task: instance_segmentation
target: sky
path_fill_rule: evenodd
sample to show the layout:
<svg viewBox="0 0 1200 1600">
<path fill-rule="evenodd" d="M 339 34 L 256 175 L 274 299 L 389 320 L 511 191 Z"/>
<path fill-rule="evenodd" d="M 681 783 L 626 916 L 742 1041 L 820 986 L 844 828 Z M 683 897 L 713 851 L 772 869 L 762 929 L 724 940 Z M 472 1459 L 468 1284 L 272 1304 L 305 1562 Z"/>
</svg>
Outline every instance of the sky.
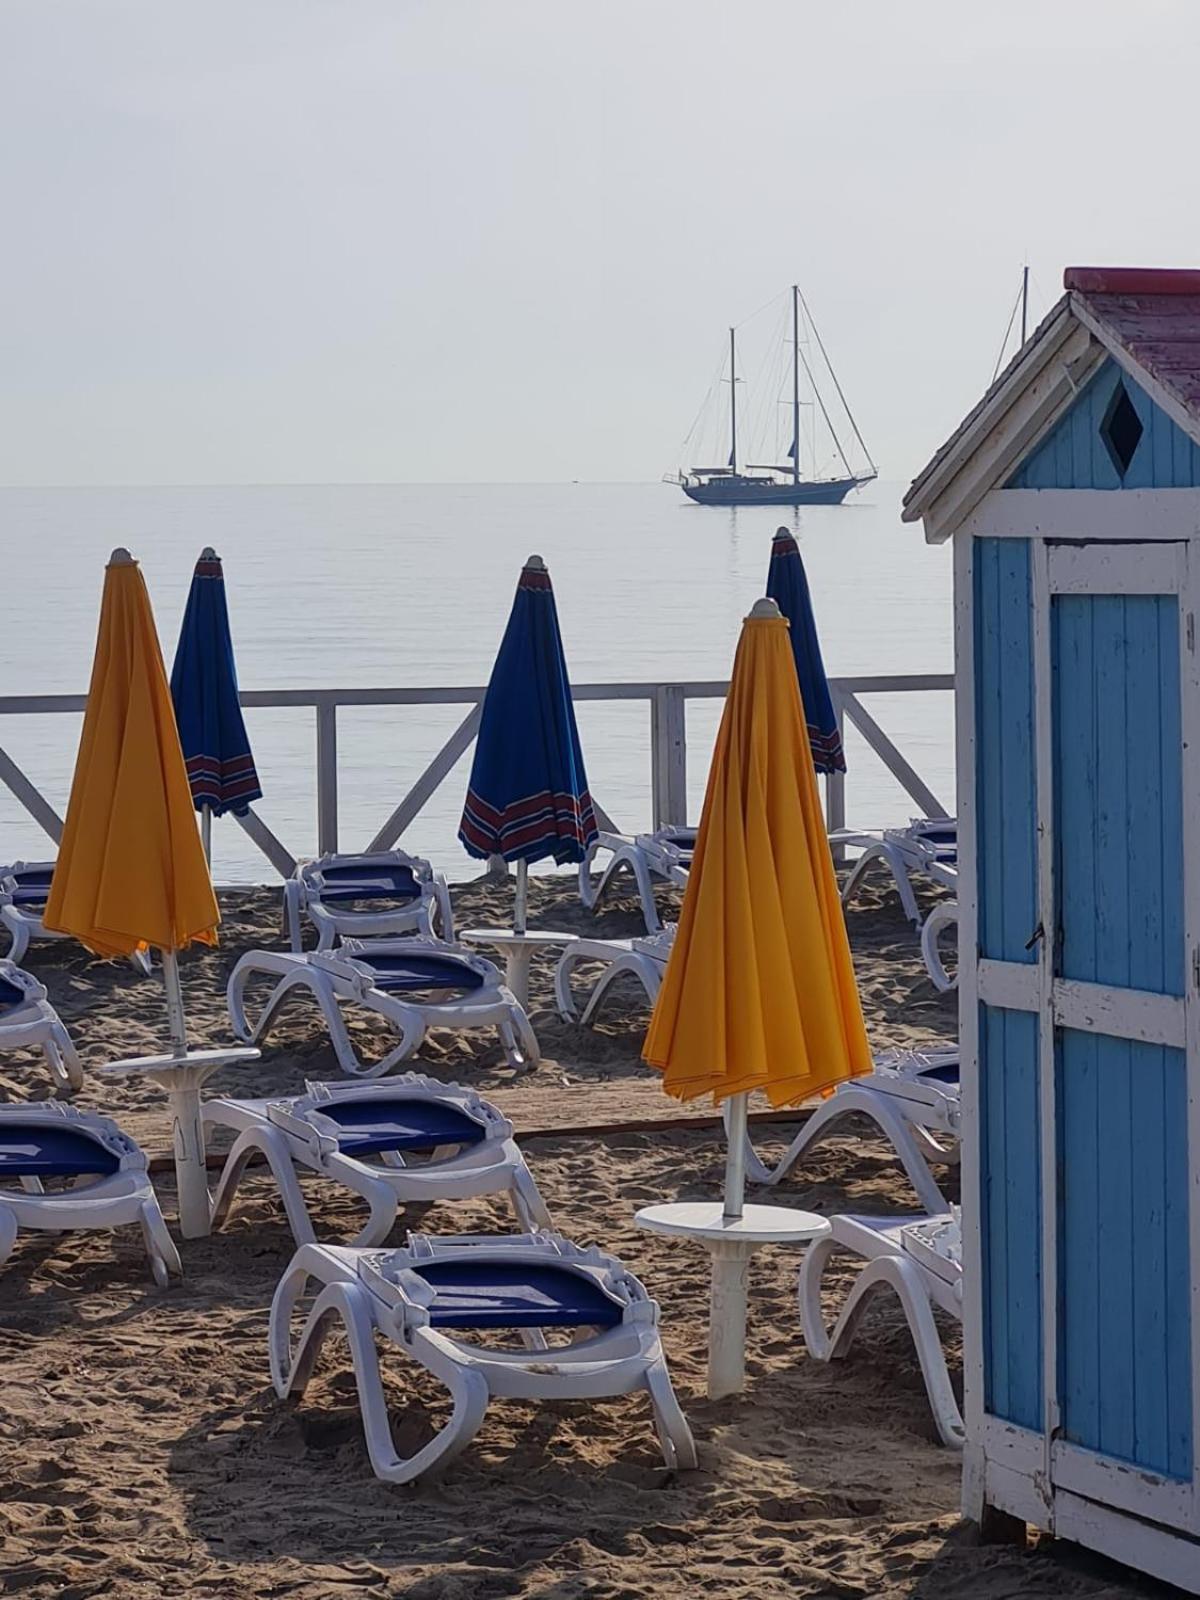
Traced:
<svg viewBox="0 0 1200 1600">
<path fill-rule="evenodd" d="M 0 485 L 647 480 L 679 465 L 680 445 L 718 361 L 726 329 L 799 280 L 883 477 L 910 479 L 989 382 L 1024 260 L 1032 266 L 1035 312 L 1049 309 L 1067 264 L 1200 265 L 1194 113 L 1200 8 L 1193 0 L 1012 0 L 990 5 L 952 0 L 604 0 L 0 0 Z"/>
</svg>

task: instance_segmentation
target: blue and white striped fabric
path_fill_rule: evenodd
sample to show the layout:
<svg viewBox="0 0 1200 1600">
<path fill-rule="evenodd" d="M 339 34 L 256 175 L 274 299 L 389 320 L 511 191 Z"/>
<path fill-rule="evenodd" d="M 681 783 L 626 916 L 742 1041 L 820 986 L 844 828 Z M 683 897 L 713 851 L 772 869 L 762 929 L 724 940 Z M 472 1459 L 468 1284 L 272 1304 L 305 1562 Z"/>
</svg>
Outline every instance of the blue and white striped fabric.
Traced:
<svg viewBox="0 0 1200 1600">
<path fill-rule="evenodd" d="M 229 812 L 244 814 L 253 800 L 260 798 L 262 793 L 241 711 L 221 561 L 207 549 L 196 564 L 171 677 L 172 696 L 195 809 L 208 806 L 216 816 Z"/>
<path fill-rule="evenodd" d="M 559 864 L 580 862 L 598 831 L 587 785 L 551 582 L 545 566 L 530 562 L 522 571 L 511 613 L 487 690 L 459 837 L 469 854 L 483 859 L 496 854 L 510 861 L 537 861 L 551 856 Z"/>
<path fill-rule="evenodd" d="M 805 570 L 795 539 L 786 528 L 779 528 L 773 539 L 766 591 L 767 596 L 775 600 L 790 626 L 790 637 L 815 770 L 819 773 L 844 772 L 846 767 L 842 743 L 822 659 Z"/>
</svg>

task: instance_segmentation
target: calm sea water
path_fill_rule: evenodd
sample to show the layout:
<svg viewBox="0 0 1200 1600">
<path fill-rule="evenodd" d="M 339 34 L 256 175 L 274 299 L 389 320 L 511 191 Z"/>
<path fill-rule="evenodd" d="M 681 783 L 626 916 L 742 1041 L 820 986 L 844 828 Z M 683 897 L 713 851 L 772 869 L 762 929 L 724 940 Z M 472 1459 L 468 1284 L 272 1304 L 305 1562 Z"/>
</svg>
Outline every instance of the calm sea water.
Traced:
<svg viewBox="0 0 1200 1600">
<path fill-rule="evenodd" d="M 241 686 L 245 689 L 473 684 L 486 682 L 524 557 L 539 551 L 551 569 L 571 675 L 576 682 L 726 678 L 743 616 L 763 588 L 777 510 L 696 508 L 667 485 L 365 486 L 0 490 L 0 530 L 29 608 L 10 606 L 0 641 L 0 694 L 81 693 L 87 688 L 104 563 L 113 545 L 126 544 L 142 562 L 170 666 L 194 559 L 210 543 L 224 559 Z M 952 667 L 951 560 L 899 521 L 900 484 L 877 484 L 846 506 L 788 512 L 806 562 L 827 669 L 832 674 L 947 672 Z M 364 846 L 464 714 L 462 706 L 344 709 L 339 720 L 341 842 L 344 849 Z M 315 851 L 314 727 L 312 711 L 262 709 L 246 713 L 265 794 L 257 809 L 294 854 Z M 579 723 L 592 790 L 620 827 L 637 830 L 650 824 L 649 711 L 643 703 L 580 706 Z M 872 697 L 871 712 L 950 809 L 953 801 L 953 715 L 950 694 Z M 66 803 L 81 719 L 71 715 L 0 717 L 0 742 L 61 813 Z M 469 768 L 468 754 L 402 841 L 458 877 L 477 872 L 454 837 Z M 866 826 L 905 820 L 915 807 L 851 729 L 847 745 L 849 821 Z M 233 821 L 214 827 L 214 873 L 223 881 L 269 881 L 272 871 Z M 690 817 L 698 816 L 720 704 L 692 703 L 688 716 Z M 0 786 L 0 859 L 41 856 L 49 841 Z"/>
</svg>

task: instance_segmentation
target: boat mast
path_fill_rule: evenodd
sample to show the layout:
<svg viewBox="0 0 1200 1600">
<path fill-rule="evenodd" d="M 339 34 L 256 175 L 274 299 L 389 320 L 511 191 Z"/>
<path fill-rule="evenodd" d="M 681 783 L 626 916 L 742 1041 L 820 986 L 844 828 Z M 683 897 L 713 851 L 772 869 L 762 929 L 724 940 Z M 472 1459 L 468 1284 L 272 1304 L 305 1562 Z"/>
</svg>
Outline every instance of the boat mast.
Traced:
<svg viewBox="0 0 1200 1600">
<path fill-rule="evenodd" d="M 731 449 L 729 463 L 733 476 L 737 474 L 736 379 L 736 362 L 735 329 L 730 327 L 730 378 L 731 400 Z"/>
<path fill-rule="evenodd" d="M 799 294 L 798 285 L 792 284 L 793 318 L 793 482 L 798 485 L 800 480 L 800 456 L 799 449 L 800 427 L 799 356 Z"/>
<path fill-rule="evenodd" d="M 1028 301 L 1029 285 L 1029 268 L 1027 263 L 1023 268 L 1021 299 L 1021 344 L 1023 348 L 1027 338 Z"/>
</svg>

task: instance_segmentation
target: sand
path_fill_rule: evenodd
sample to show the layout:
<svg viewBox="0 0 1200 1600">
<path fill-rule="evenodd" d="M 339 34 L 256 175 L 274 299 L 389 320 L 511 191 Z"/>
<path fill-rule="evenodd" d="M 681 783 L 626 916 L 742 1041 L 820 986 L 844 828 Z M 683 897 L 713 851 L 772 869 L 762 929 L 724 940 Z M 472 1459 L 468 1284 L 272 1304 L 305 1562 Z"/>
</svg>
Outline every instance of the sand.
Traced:
<svg viewBox="0 0 1200 1600">
<path fill-rule="evenodd" d="M 719 1194 L 723 1147 L 699 1107 L 689 1124 L 637 1058 L 647 1007 L 633 986 L 590 1033 L 556 1019 L 546 967 L 535 969 L 532 1014 L 546 1057 L 535 1073 L 514 1074 L 487 1037 L 427 1040 L 420 1067 L 483 1088 L 511 1117 L 560 1229 L 618 1252 L 659 1299 L 671 1372 L 699 1443 L 700 1471 L 673 1476 L 663 1468 L 642 1399 L 545 1407 L 496 1402 L 474 1443 L 441 1480 L 412 1490 L 381 1485 L 368 1468 L 344 1344 L 332 1339 L 302 1405 L 280 1403 L 268 1385 L 265 1344 L 269 1299 L 292 1244 L 269 1182 L 252 1177 L 222 1234 L 183 1244 L 184 1283 L 157 1291 L 134 1233 L 22 1240 L 0 1275 L 0 1593 L 73 1600 L 89 1597 L 362 1597 L 664 1600 L 697 1595 L 754 1600 L 801 1596 L 1123 1596 L 1152 1592 L 1119 1568 L 1047 1540 L 1021 1551 L 978 1545 L 957 1519 L 959 1460 L 936 1443 L 911 1342 L 896 1306 L 878 1302 L 849 1361 L 827 1368 L 805 1357 L 795 1307 L 796 1253 L 762 1251 L 754 1263 L 746 1395 L 714 1403 L 704 1397 L 707 1264 L 701 1252 L 635 1230 L 634 1207 L 655 1198 Z M 894 895 L 869 888 L 848 918 L 869 1028 L 876 1045 L 952 1039 L 955 1003 L 932 989 Z M 161 1046 L 164 1020 L 160 985 L 62 944 L 37 946 L 28 963 L 47 983 L 89 1066 Z M 865 1137 L 833 1141 L 780 1188 L 780 1200 L 824 1212 L 914 1210 L 914 1199 L 885 1144 Z M 226 893 L 222 948 L 184 958 L 185 991 L 195 1043 L 228 1043 L 223 979 L 240 949 L 278 941 L 278 892 Z M 214 1079 L 215 1087 L 248 1093 L 300 1091 L 305 1078 L 337 1075 L 312 1010 L 299 1002 L 287 1012 L 262 1063 Z M 151 1086 L 109 1085 L 91 1074 L 77 1104 L 111 1111 L 154 1155 L 166 1151 L 164 1101 Z M 632 901 L 618 901 L 597 919 L 582 913 L 567 881 L 536 881 L 531 905 L 538 924 L 626 936 L 641 926 Z M 398 1357 L 384 1365 L 400 1447 L 420 1442 L 445 1407 L 438 1389 Z M 508 1219 L 501 1203 L 487 1200 L 410 1212 L 407 1224 L 428 1231 L 503 1231 Z M 454 892 L 463 923 L 504 920 L 510 890 L 484 881 Z M 0 1061 L 0 1093 L 9 1100 L 45 1094 L 45 1074 L 29 1057 Z M 315 1186 L 311 1202 L 325 1236 L 354 1230 L 354 1207 L 335 1189 Z M 787 1127 L 756 1127 L 763 1153 L 781 1147 Z M 944 1328 L 953 1373 L 960 1369 L 957 1329 Z M 157 1179 L 169 1219 L 175 1203 L 169 1172 Z"/>
</svg>

